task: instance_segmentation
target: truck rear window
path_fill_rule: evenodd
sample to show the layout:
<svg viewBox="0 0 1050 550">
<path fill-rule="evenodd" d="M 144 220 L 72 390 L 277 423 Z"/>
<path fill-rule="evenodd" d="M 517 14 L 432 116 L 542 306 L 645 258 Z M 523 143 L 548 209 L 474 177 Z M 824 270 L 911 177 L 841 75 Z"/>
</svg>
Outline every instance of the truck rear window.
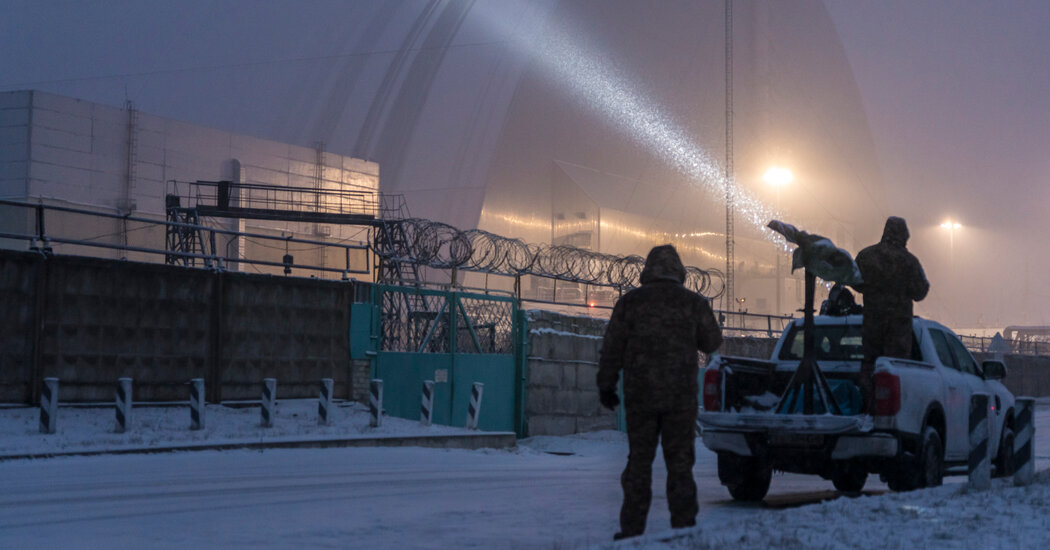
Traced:
<svg viewBox="0 0 1050 550">
<path fill-rule="evenodd" d="M 815 329 L 815 351 L 817 360 L 840 361 L 854 361 L 863 360 L 864 356 L 862 337 L 862 330 L 860 325 L 817 325 Z M 777 358 L 784 360 L 801 359 L 803 355 L 804 341 L 804 331 L 800 325 L 793 325 Z M 922 361 L 922 354 L 913 332 L 912 346 L 910 358 L 917 361 Z"/>
<path fill-rule="evenodd" d="M 864 356 L 861 332 L 861 327 L 857 325 L 820 325 L 815 328 L 816 360 L 849 361 L 862 360 Z M 799 326 L 793 326 L 779 354 L 779 359 L 787 360 L 792 359 L 801 359 L 803 355 L 804 339 L 804 330 Z"/>
</svg>

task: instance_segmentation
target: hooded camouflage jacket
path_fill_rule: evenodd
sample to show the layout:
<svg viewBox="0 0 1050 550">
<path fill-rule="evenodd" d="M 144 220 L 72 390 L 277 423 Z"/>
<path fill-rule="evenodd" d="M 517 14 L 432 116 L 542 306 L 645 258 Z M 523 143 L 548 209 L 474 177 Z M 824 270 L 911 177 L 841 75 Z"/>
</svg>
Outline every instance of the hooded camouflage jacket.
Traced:
<svg viewBox="0 0 1050 550">
<path fill-rule="evenodd" d="M 596 381 L 600 391 L 615 391 L 620 371 L 624 373 L 625 406 L 630 409 L 671 411 L 698 408 L 698 349 L 706 353 L 714 352 L 722 342 L 721 330 L 706 299 L 684 287 L 685 269 L 675 249 L 669 245 L 654 247 L 649 254 L 640 278 L 642 286 L 627 293 L 617 301 L 605 333 Z"/>
<path fill-rule="evenodd" d="M 855 257 L 863 280 L 862 284 L 853 286 L 864 295 L 864 311 L 885 317 L 906 318 L 910 319 L 913 315 L 913 301 L 921 301 L 927 295 L 930 286 L 918 259 L 905 248 L 909 235 L 905 220 L 898 217 L 889 217 L 886 222 L 883 237 L 879 243 L 865 248 Z"/>
</svg>

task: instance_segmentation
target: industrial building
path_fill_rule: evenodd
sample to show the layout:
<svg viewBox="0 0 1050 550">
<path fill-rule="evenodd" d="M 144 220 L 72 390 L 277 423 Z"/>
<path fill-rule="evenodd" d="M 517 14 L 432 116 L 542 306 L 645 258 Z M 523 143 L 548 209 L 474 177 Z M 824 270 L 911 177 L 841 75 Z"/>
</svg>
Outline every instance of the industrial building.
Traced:
<svg viewBox="0 0 1050 550">
<path fill-rule="evenodd" d="M 192 202 L 203 194 L 213 198 L 217 185 L 201 185 L 196 182 L 230 182 L 244 194 L 231 200 L 246 207 L 268 200 L 284 209 L 306 208 L 323 212 L 350 209 L 367 216 L 376 217 L 380 170 L 376 163 L 297 146 L 245 136 L 138 112 L 132 105 L 118 108 L 37 91 L 0 92 L 1 198 L 60 208 L 47 211 L 45 233 L 56 242 L 47 243 L 56 252 L 152 262 L 165 262 L 165 255 L 143 252 L 138 249 L 166 250 L 165 225 L 145 220 L 165 221 L 171 196 Z M 346 264 L 346 257 L 325 257 L 337 248 L 286 241 L 283 237 L 322 242 L 367 244 L 368 226 L 223 217 L 196 221 L 202 224 L 253 236 L 237 238 L 219 233 L 215 249 L 228 261 L 224 269 L 254 272 L 280 272 L 275 268 L 234 261 L 247 258 L 268 259 L 278 264 L 288 252 L 300 263 L 315 266 Z M 4 214 L 0 223 L 2 233 L 34 234 L 37 221 L 35 210 L 1 204 Z M 359 198 L 352 204 L 298 204 L 293 189 L 317 190 L 299 203 L 330 192 L 350 193 Z M 348 260 L 355 271 L 367 273 L 370 259 L 361 251 Z M 6 239 L 5 247 L 25 249 L 27 243 Z M 86 241 L 83 245 L 59 241 Z"/>
</svg>

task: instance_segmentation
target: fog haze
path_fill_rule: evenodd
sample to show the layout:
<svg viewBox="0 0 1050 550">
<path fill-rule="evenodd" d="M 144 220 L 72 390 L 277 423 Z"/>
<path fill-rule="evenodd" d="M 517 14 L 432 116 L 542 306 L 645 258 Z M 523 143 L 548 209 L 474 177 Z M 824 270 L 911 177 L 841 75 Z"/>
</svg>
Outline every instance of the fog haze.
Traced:
<svg viewBox="0 0 1050 550">
<path fill-rule="evenodd" d="M 1050 153 L 1050 3 L 1015 1 L 997 2 L 824 0 L 844 49 L 866 114 L 882 177 L 876 197 L 869 202 L 873 219 L 896 214 L 907 219 L 912 236 L 909 246 L 924 264 L 932 285 L 930 297 L 916 308 L 919 314 L 934 317 L 958 328 L 999 328 L 1013 324 L 1050 324 L 1050 291 L 1046 287 L 1050 266 L 1043 243 L 1050 234 Z M 117 106 L 130 98 L 143 111 L 256 136 L 310 146 L 319 140 L 344 148 L 340 153 L 369 156 L 356 131 L 368 113 L 352 107 L 366 100 L 365 92 L 350 84 L 349 73 L 361 81 L 382 78 L 383 71 L 366 57 L 392 59 L 402 44 L 355 21 L 332 19 L 347 2 L 210 1 L 185 0 L 177 2 L 0 2 L 0 90 L 38 89 Z M 468 28 L 450 47 L 468 50 L 491 38 Z M 787 220 L 806 229 L 806 219 L 791 219 L 792 204 L 808 199 L 783 191 Z M 378 12 L 379 1 L 350 2 L 356 13 Z M 405 1 L 396 10 L 408 12 L 428 9 L 428 1 Z M 950 218 L 962 226 L 951 235 L 939 225 Z M 881 226 L 864 231 L 865 238 L 877 238 Z M 390 21 L 391 25 L 412 24 L 411 16 Z M 799 21 L 797 33 L 806 35 L 805 21 Z"/>
</svg>

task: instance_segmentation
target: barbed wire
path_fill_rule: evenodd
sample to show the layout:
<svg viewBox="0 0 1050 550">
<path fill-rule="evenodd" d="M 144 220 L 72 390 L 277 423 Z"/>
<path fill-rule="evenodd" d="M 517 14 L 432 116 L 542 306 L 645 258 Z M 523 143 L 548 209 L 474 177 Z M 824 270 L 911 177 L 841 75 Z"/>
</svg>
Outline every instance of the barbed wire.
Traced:
<svg viewBox="0 0 1050 550">
<path fill-rule="evenodd" d="M 510 276 L 533 275 L 568 281 L 628 289 L 639 286 L 639 279 L 646 260 L 638 255 L 616 256 L 570 246 L 526 243 L 520 239 L 505 237 L 479 229 L 461 231 L 448 224 L 417 218 L 389 221 L 391 225 L 399 225 L 405 239 L 377 238 L 377 252 L 384 260 L 411 263 L 441 269 L 455 268 Z M 712 300 L 721 296 L 725 289 L 724 273 L 714 269 L 703 270 L 689 265 L 686 269 L 685 286 Z M 388 226 L 387 231 L 397 230 Z"/>
</svg>

